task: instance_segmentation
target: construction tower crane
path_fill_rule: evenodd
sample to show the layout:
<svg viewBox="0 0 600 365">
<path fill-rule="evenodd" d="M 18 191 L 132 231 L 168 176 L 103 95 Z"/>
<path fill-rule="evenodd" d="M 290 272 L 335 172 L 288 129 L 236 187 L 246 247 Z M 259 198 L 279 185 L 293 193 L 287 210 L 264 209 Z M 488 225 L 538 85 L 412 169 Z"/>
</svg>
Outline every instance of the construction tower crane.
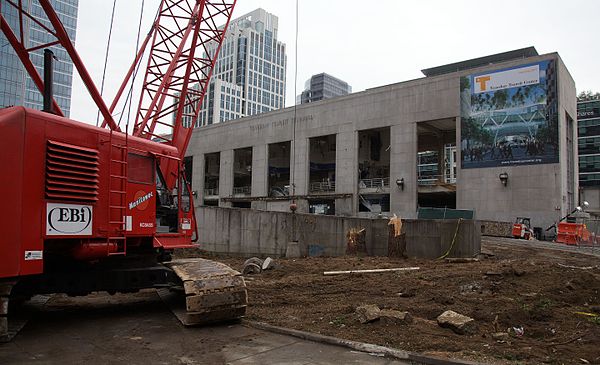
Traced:
<svg viewBox="0 0 600 365">
<path fill-rule="evenodd" d="M 19 0 L 2 0 L 0 7 L 12 7 L 17 14 L 18 24 L 13 29 L 4 17 L 0 15 L 0 28 L 44 99 L 43 112 L 19 106 L 0 109 L 0 191 L 4 192 L 3 209 L 0 213 L 0 339 L 9 339 L 12 334 L 9 319 L 9 301 L 13 298 L 29 298 L 35 294 L 60 293 L 82 296 L 94 291 L 131 292 L 147 288 L 166 288 L 180 293 L 188 313 L 180 318 L 186 324 L 197 324 L 238 318 L 244 315 L 247 302 L 246 285 L 239 273 L 222 264 L 202 259 L 171 260 L 171 252 L 177 248 L 193 248 L 198 237 L 192 193 L 184 174 L 182 161 L 192 133 L 191 122 L 196 119 L 237 0 L 162 0 L 154 22 L 111 105 L 105 103 L 68 36 L 49 0 L 37 0 L 44 13 L 40 16 L 28 11 Z M 102 116 L 101 128 L 66 118 L 52 94 L 52 53 L 46 49 L 44 77 L 40 75 L 31 61 L 31 53 L 56 45 L 65 49 Z M 149 45 L 150 50 L 134 125 L 131 134 L 116 123 L 112 115 L 144 56 Z M 24 32 L 25 22 L 34 22 L 49 35 L 50 41 L 33 47 L 27 44 Z M 217 44 L 217 52 L 209 52 L 208 44 Z"/>
</svg>

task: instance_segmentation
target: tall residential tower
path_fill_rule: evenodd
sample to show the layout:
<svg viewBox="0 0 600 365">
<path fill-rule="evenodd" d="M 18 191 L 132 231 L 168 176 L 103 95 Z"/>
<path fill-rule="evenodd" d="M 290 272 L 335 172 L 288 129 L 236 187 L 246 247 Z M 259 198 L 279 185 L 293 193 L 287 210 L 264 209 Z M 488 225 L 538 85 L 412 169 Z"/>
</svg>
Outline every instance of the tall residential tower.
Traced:
<svg viewBox="0 0 600 365">
<path fill-rule="evenodd" d="M 217 59 L 213 76 L 209 85 L 198 119 L 195 123 L 195 127 L 214 124 L 250 115 L 258 114 L 285 107 L 285 87 L 287 59 L 286 54 L 286 45 L 278 39 L 278 18 L 262 9 L 257 9 L 230 22 L 226 37 Z M 216 44 L 208 51 L 216 52 Z"/>
<path fill-rule="evenodd" d="M 43 106 L 43 99 L 42 95 L 28 75 L 17 56 L 4 35 L 0 32 L 0 108 L 16 105 L 23 105 L 27 107 L 41 110 Z M 54 72 L 54 96 L 58 104 L 66 116 L 69 118 L 72 87 L 73 65 L 71 60 L 65 50 L 59 46 L 49 47 L 56 57 Z M 75 42 L 78 7 L 78 0 L 50 0 L 53 7 L 64 26 L 71 40 Z M 40 25 L 25 17 L 23 21 L 25 25 L 23 31 L 27 47 L 31 48 L 51 41 L 50 36 Z M 1 9 L 3 15 L 17 36 L 19 35 L 19 13 L 14 7 L 3 3 Z M 32 0 L 22 1 L 24 9 L 40 19 L 43 24 L 50 24 L 38 1 Z M 43 76 L 43 48 L 31 53 L 31 59 L 39 74 Z"/>
</svg>

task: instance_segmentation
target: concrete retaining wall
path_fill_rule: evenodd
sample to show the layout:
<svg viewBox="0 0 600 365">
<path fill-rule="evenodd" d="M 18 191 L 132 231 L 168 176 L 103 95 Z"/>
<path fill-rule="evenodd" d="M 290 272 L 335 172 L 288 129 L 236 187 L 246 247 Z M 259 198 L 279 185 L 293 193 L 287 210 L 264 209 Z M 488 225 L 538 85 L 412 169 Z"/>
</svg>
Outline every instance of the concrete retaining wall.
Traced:
<svg viewBox="0 0 600 365">
<path fill-rule="evenodd" d="M 288 241 L 298 241 L 302 256 L 340 256 L 346 254 L 347 242 L 346 234 L 351 227 L 365 228 L 365 245 L 368 256 L 388 256 L 388 244 L 389 228 L 387 219 L 373 219 L 305 214 L 203 206 L 196 208 L 199 231 L 199 242 L 203 249 L 210 252 L 246 256 L 284 256 Z M 436 258 L 445 253 L 451 245 L 457 228 L 458 220 L 403 220 L 403 232 L 406 236 L 406 253 L 409 257 Z M 448 257 L 472 257 L 480 252 L 481 229 L 479 221 L 463 220 L 460 224 L 453 247 Z"/>
</svg>

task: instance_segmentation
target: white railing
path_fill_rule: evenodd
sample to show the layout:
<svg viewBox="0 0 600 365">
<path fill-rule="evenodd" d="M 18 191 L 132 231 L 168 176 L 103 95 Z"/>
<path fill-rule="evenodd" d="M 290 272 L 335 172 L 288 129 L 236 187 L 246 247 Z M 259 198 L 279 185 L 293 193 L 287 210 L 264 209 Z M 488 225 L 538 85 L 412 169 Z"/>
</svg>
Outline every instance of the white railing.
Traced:
<svg viewBox="0 0 600 365">
<path fill-rule="evenodd" d="M 244 186 L 240 187 L 234 187 L 233 190 L 233 194 L 236 195 L 240 194 L 249 195 L 251 192 L 251 187 L 249 186 Z"/>
<path fill-rule="evenodd" d="M 204 189 L 204 196 L 218 196 L 219 194 L 219 189 L 217 188 L 207 188 L 209 189 Z"/>
<path fill-rule="evenodd" d="M 431 185 L 436 185 L 441 183 L 450 184 L 456 184 L 456 178 L 446 177 L 442 175 L 428 175 L 426 176 L 422 176 L 418 177 L 418 185 L 424 186 Z"/>
<path fill-rule="evenodd" d="M 389 187 L 390 185 L 390 178 L 388 177 L 386 178 L 380 178 L 364 179 L 360 179 L 359 182 L 359 188 L 364 189 L 369 189 L 378 188 Z"/>
<path fill-rule="evenodd" d="M 335 181 L 324 181 L 322 182 L 314 182 L 310 183 L 309 187 L 309 191 L 312 192 L 330 192 L 335 191 Z"/>
</svg>

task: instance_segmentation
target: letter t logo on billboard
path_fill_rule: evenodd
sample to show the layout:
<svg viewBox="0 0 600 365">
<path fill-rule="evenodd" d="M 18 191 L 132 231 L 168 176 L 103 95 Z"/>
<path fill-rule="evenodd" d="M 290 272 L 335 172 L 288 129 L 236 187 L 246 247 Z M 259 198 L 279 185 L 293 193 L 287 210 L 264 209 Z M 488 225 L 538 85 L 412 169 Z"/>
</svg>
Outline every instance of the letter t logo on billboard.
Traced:
<svg viewBox="0 0 600 365">
<path fill-rule="evenodd" d="M 475 81 L 478 85 L 479 83 L 479 89 L 482 91 L 487 91 L 487 82 L 490 81 L 491 77 L 492 76 L 480 76 L 475 78 Z"/>
</svg>

